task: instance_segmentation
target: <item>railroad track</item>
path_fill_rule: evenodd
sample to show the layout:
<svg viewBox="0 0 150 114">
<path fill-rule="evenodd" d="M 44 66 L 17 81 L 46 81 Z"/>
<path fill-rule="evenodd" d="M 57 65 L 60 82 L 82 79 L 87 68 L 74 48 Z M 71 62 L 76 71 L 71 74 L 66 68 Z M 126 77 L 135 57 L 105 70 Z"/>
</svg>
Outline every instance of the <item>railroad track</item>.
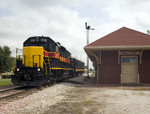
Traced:
<svg viewBox="0 0 150 114">
<path fill-rule="evenodd" d="M 11 98 L 24 93 L 28 90 L 23 90 L 21 91 L 11 91 L 10 93 L 10 91 L 7 93 L 0 95 L 0 101 L 4 99 Z"/>
<path fill-rule="evenodd" d="M 10 103 L 8 102 L 12 102 L 16 100 L 21 99 L 27 96 L 32 94 L 33 93 L 37 91 L 40 91 L 36 88 L 29 88 L 20 87 L 13 89 L 14 88 L 10 89 L 10 88 L 0 92 L 0 107 L 5 104 Z"/>
<path fill-rule="evenodd" d="M 36 92 L 43 90 L 44 88 L 51 87 L 59 83 L 55 83 L 49 86 L 48 85 L 46 86 L 42 86 L 37 88 L 33 87 L 26 87 L 18 86 L 2 89 L 0 91 L 0 107 L 5 104 L 6 104 L 10 102 L 12 102 L 16 100 L 21 99 Z M 81 84 L 83 83 L 75 82 L 77 81 L 67 80 L 62 81 L 64 82 L 77 84 Z"/>
<path fill-rule="evenodd" d="M 47 87 L 50 87 L 47 85 L 43 86 L 37 87 L 29 87 L 17 86 L 1 89 L 0 90 L 0 105 L 3 104 L 4 101 L 9 101 L 10 102 L 14 100 L 20 99 L 26 96 L 27 95 L 31 94 L 35 92 L 40 91 Z M 57 83 L 52 84 L 54 85 Z M 52 86 L 51 84 L 50 86 Z"/>
<path fill-rule="evenodd" d="M 17 95 L 20 91 L 16 89 L 20 89 L 22 87 L 20 86 L 12 86 L 14 87 L 5 88 L 0 90 L 0 103 L 2 99 L 5 99 L 9 97 Z M 18 91 L 18 92 L 17 93 L 17 91 Z"/>
<path fill-rule="evenodd" d="M 0 89 L 0 93 L 8 91 L 15 89 L 18 89 L 22 87 L 23 86 L 12 86 L 14 87 L 4 88 L 5 89 Z"/>
</svg>

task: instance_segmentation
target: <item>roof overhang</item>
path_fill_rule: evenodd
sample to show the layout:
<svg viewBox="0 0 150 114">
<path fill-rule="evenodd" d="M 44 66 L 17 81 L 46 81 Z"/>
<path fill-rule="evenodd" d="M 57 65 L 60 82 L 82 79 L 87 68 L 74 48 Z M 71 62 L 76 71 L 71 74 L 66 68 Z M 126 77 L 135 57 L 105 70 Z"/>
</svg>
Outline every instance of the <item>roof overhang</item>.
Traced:
<svg viewBox="0 0 150 114">
<path fill-rule="evenodd" d="M 105 50 L 103 51 L 107 51 L 111 50 L 109 51 L 114 50 L 150 50 L 150 45 L 146 45 L 142 46 L 143 45 L 139 46 L 88 46 L 84 47 L 84 49 L 87 53 L 87 50 L 89 52 L 90 51 L 94 52 L 93 51 L 95 52 L 101 50 L 101 51 Z"/>
<path fill-rule="evenodd" d="M 143 45 L 145 46 L 140 45 L 142 46 L 88 46 L 84 47 L 84 49 L 87 54 L 91 60 L 91 61 L 96 62 L 98 61 L 97 54 L 95 53 L 99 52 L 102 53 L 99 51 L 112 51 L 119 50 L 117 51 L 126 50 L 143 50 L 141 51 L 146 50 L 150 50 L 150 45 Z"/>
</svg>

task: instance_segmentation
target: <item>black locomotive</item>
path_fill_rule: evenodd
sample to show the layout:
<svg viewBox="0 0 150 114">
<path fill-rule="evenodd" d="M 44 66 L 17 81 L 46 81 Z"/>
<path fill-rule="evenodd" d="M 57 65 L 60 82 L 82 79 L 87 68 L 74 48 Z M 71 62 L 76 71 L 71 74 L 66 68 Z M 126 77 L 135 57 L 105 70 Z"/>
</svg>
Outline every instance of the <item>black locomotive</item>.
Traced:
<svg viewBox="0 0 150 114">
<path fill-rule="evenodd" d="M 25 86 L 41 86 L 41 85 L 53 83 L 54 81 L 58 81 L 76 76 L 83 73 L 84 71 L 84 63 L 74 58 L 72 58 L 70 53 L 65 47 L 61 46 L 61 44 L 52 40 L 52 39 L 48 37 L 38 36 L 34 36 L 36 37 L 31 37 L 26 40 L 23 44 L 23 55 L 18 56 L 18 58 L 16 58 L 16 66 L 14 70 L 14 74 L 12 77 L 12 82 L 14 85 Z"/>
</svg>

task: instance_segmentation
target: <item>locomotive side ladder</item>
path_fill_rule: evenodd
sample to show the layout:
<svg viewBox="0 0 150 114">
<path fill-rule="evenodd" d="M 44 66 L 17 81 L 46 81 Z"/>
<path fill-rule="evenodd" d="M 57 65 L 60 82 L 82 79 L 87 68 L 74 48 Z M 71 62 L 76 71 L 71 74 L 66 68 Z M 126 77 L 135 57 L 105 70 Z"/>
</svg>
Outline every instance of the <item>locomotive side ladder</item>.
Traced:
<svg viewBox="0 0 150 114">
<path fill-rule="evenodd" d="M 46 59 L 43 59 L 45 66 L 46 75 L 49 76 L 51 75 L 51 71 L 50 60 L 48 56 Z"/>
</svg>

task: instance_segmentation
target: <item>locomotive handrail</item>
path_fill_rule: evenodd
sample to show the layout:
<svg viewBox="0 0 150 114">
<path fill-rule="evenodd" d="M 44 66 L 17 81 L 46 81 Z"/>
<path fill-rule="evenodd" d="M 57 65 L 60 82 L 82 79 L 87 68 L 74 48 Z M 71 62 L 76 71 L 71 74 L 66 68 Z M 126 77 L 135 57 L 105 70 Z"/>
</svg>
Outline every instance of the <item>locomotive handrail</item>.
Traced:
<svg viewBox="0 0 150 114">
<path fill-rule="evenodd" d="M 25 64 L 26 62 L 26 55 L 22 55 L 24 56 L 24 65 L 27 65 Z"/>
<path fill-rule="evenodd" d="M 19 55 L 18 54 L 18 58 L 15 60 L 19 59 L 22 60 L 24 56 L 24 66 L 26 62 L 26 55 Z M 22 58 L 20 57 L 22 56 Z"/>
<path fill-rule="evenodd" d="M 46 67 L 46 69 L 49 68 L 49 75 L 51 75 L 51 70 L 50 61 L 49 57 L 43 61 L 45 62 L 44 63 Z M 45 60 L 47 60 L 48 63 L 46 63 Z M 48 67 L 47 65 L 48 64 Z M 47 75 L 47 74 L 46 73 L 46 75 Z"/>
<path fill-rule="evenodd" d="M 16 60 L 18 59 L 15 58 L 12 68 L 13 71 L 15 71 Z"/>
<path fill-rule="evenodd" d="M 49 75 L 51 75 L 51 69 L 49 57 L 48 58 L 49 69 Z"/>
<path fill-rule="evenodd" d="M 22 60 L 21 56 L 23 56 L 24 58 L 24 66 L 25 64 L 25 58 L 27 56 L 23 55 L 16 55 L 16 57 L 13 63 L 12 69 L 14 72 L 17 61 L 16 63 L 17 60 Z M 23 64 L 23 63 L 22 62 L 22 64 Z"/>
<path fill-rule="evenodd" d="M 45 63 L 45 68 L 46 74 L 47 76 L 47 66 L 45 60 L 43 58 L 44 65 Z"/>
<path fill-rule="evenodd" d="M 41 59 L 40 61 L 41 55 L 34 55 L 32 56 L 33 62 L 33 68 L 34 66 L 34 56 L 39 56 L 39 67 L 41 67 L 41 61 L 40 63 Z"/>
</svg>

